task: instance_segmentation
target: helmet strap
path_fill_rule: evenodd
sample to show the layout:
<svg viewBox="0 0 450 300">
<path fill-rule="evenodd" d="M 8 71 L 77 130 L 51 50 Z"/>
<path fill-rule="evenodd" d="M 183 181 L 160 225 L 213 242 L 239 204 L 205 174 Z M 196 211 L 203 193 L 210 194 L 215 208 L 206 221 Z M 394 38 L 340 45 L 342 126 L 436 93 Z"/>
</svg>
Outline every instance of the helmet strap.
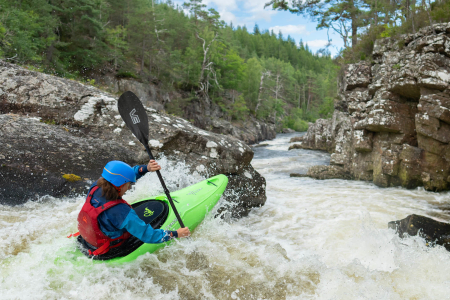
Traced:
<svg viewBox="0 0 450 300">
<path fill-rule="evenodd" d="M 119 195 L 120 198 L 121 196 L 121 186 L 118 187 L 114 185 L 112 185 L 117 191 Z"/>
</svg>

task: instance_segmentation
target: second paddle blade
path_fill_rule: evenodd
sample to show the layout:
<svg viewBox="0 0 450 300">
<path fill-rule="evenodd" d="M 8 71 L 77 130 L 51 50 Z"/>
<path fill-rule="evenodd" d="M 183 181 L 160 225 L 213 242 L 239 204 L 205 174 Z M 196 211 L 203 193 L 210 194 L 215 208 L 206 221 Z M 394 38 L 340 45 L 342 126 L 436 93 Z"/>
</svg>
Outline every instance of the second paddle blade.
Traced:
<svg viewBox="0 0 450 300">
<path fill-rule="evenodd" d="M 133 93 L 131 91 L 127 91 L 121 95 L 118 101 L 118 109 L 121 116 L 127 126 L 143 145 L 148 145 L 148 138 L 149 130 L 148 119 L 146 111 L 138 97 Z"/>
</svg>

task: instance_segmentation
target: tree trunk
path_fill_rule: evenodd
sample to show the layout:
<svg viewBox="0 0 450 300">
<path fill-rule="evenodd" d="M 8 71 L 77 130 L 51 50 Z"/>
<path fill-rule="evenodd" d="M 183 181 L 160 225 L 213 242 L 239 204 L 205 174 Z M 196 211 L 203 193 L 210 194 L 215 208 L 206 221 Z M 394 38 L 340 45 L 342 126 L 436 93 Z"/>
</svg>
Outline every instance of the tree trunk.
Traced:
<svg viewBox="0 0 450 300">
<path fill-rule="evenodd" d="M 302 105 L 302 110 L 304 106 L 305 106 L 306 102 L 306 91 L 305 84 L 303 84 L 303 90 L 302 88 L 303 92 L 303 101 L 304 103 Z"/>
<path fill-rule="evenodd" d="M 145 52 L 145 35 L 142 43 L 142 51 L 141 66 L 141 71 L 140 69 L 141 74 L 143 74 L 144 68 Z"/>
<path fill-rule="evenodd" d="M 429 6 L 427 5 L 426 0 L 424 0 L 424 2 L 427 14 L 429 19 L 430 25 L 432 29 L 434 34 L 436 34 L 435 27 L 434 29 L 433 23 L 430 12 L 431 10 L 431 1 L 429 0 L 428 1 Z"/>
<path fill-rule="evenodd" d="M 214 63 L 210 62 L 208 55 L 209 55 L 210 46 L 211 47 L 218 36 L 217 32 L 212 40 L 207 46 L 206 44 L 206 40 L 200 37 L 198 33 L 196 32 L 195 34 L 197 38 L 201 40 L 203 43 L 202 47 L 203 49 L 203 59 L 202 63 L 201 72 L 198 80 L 201 91 L 206 93 L 207 94 L 208 89 L 207 85 L 205 89 L 205 84 L 208 85 L 208 80 L 204 83 L 205 74 L 204 76 L 205 70 L 209 70 L 207 71 L 212 72 L 215 78 L 217 86 L 218 85 L 214 70 L 213 69 L 213 64 Z M 209 76 L 209 72 L 207 75 Z"/>
<path fill-rule="evenodd" d="M 352 21 L 352 48 L 354 49 L 356 47 L 357 43 L 357 29 L 358 29 L 357 25 L 358 19 L 357 21 L 356 13 L 352 13 L 351 17 Z"/>
<path fill-rule="evenodd" d="M 306 105 L 306 110 L 308 111 L 310 108 L 311 91 L 311 81 L 309 78 L 308 83 L 308 99 Z"/>
<path fill-rule="evenodd" d="M 375 1 L 375 10 L 374 21 L 376 27 L 378 24 L 378 8 L 377 6 L 378 2 L 377 0 L 373 0 Z"/>
<path fill-rule="evenodd" d="M 263 86 L 264 78 L 266 74 L 266 72 L 262 72 L 261 76 L 259 89 L 257 101 L 257 104 L 254 112 L 256 116 L 256 114 L 261 102 L 262 101 L 261 96 L 263 90 Z"/>
</svg>

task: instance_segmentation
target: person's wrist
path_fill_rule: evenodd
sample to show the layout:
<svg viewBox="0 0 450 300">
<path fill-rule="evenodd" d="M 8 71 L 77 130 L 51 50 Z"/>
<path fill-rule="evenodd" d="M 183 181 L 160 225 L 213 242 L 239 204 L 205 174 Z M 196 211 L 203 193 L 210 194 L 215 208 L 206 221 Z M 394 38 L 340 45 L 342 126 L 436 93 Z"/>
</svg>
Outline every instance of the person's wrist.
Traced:
<svg viewBox="0 0 450 300">
<path fill-rule="evenodd" d="M 142 167 L 141 165 L 140 173 L 143 174 L 147 173 L 149 170 L 148 171 L 148 166 L 147 165 L 143 165 Z"/>
</svg>

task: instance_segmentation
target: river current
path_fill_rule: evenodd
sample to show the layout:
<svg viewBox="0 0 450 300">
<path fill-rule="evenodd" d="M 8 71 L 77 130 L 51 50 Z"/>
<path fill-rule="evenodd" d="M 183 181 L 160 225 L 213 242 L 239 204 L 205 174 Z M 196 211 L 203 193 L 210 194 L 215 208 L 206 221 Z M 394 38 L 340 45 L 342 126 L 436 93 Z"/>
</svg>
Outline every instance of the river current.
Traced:
<svg viewBox="0 0 450 300">
<path fill-rule="evenodd" d="M 47 197 L 18 206 L 0 206 L 0 299 L 281 299 L 448 299 L 450 294 L 450 254 L 442 247 L 429 248 L 423 239 L 416 237 L 399 238 L 393 230 L 387 228 L 387 222 L 404 218 L 410 214 L 426 215 L 442 221 L 450 221 L 450 215 L 442 208 L 449 204 L 450 194 L 425 192 L 422 188 L 411 190 L 400 188 L 379 188 L 368 182 L 337 180 L 320 181 L 307 178 L 290 178 L 289 173 L 305 173 L 310 165 L 329 163 L 329 154 L 320 151 L 300 150 L 288 151 L 289 139 L 297 134 L 284 134 L 256 149 L 252 165 L 267 179 L 267 203 L 262 207 L 253 209 L 248 217 L 239 219 L 213 218 L 214 213 L 210 214 L 194 233 L 191 239 L 183 239 L 152 254 L 147 254 L 130 263 L 118 266 L 92 262 L 85 257 L 74 261 L 75 243 L 65 236 L 76 231 L 76 219 L 85 197 L 59 199 Z M 169 190 L 175 190 L 203 180 L 199 175 L 190 173 L 182 163 L 172 164 L 161 157 L 162 172 Z M 147 174 L 123 197 L 130 201 L 162 193 L 156 174 Z"/>
</svg>

